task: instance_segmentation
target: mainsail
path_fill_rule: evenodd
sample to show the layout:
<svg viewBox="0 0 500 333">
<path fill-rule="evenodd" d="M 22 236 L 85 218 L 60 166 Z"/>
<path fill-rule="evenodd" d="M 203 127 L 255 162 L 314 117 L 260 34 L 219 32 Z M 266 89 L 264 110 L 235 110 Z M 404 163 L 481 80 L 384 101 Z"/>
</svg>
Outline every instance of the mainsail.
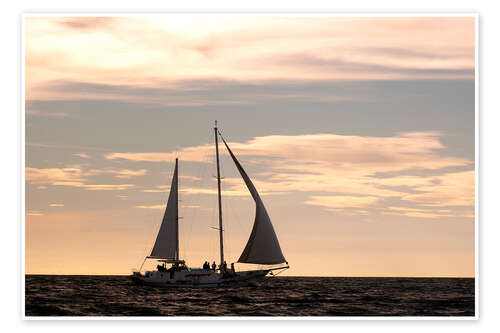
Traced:
<svg viewBox="0 0 500 333">
<path fill-rule="evenodd" d="M 221 137 L 229 153 L 233 160 L 256 204 L 256 214 L 252 231 L 248 241 L 238 261 L 240 263 L 263 264 L 279 264 L 287 261 L 283 255 L 276 235 L 270 219 L 263 203 L 255 187 L 222 136 Z"/>
<path fill-rule="evenodd" d="M 176 159 L 175 167 L 168 200 L 162 223 L 153 248 L 149 257 L 157 258 L 179 260 L 178 221 L 178 160 Z"/>
</svg>

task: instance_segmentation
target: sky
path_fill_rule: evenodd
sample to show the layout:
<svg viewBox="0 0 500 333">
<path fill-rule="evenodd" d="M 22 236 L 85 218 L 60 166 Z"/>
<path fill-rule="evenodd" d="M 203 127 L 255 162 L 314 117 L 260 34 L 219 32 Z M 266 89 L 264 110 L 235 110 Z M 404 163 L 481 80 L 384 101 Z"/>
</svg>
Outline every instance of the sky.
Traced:
<svg viewBox="0 0 500 333">
<path fill-rule="evenodd" d="M 24 22 L 25 58 L 26 274 L 129 274 L 150 252 L 162 219 L 176 156 L 179 160 L 180 214 L 180 254 L 193 268 L 218 259 L 217 215 L 215 169 L 214 120 L 262 196 L 290 269 L 283 275 L 306 276 L 474 276 L 474 114 L 474 17 L 369 17 L 175 14 L 165 15 L 102 17 L 27 16 Z M 254 218 L 254 203 L 222 145 L 221 152 L 225 246 L 228 262 L 236 261 L 246 244 Z"/>
</svg>

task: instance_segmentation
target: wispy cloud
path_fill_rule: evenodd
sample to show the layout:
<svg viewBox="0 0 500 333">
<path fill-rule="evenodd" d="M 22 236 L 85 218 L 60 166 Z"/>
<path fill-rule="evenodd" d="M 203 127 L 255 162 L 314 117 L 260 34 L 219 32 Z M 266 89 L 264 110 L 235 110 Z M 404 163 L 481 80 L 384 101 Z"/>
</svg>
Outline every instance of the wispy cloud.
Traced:
<svg viewBox="0 0 500 333">
<path fill-rule="evenodd" d="M 29 211 L 25 214 L 28 216 L 41 216 L 46 215 L 43 212 L 39 211 L 32 210 L 34 211 Z"/>
<path fill-rule="evenodd" d="M 68 28 L 76 30 L 78 32 L 83 32 L 93 30 L 101 31 L 105 28 L 112 28 L 114 22 L 118 21 L 116 18 L 108 17 L 68 17 L 66 18 L 61 18 L 53 20 L 55 23 Z"/>
<path fill-rule="evenodd" d="M 89 169 L 86 174 L 89 175 L 107 174 L 111 174 L 115 176 L 116 178 L 127 179 L 133 177 L 146 175 L 149 171 L 145 169 L 136 170 L 122 169 Z"/>
<path fill-rule="evenodd" d="M 411 217 L 421 218 L 434 219 L 442 217 L 453 217 L 457 215 L 453 210 L 449 209 L 434 209 L 424 208 L 406 207 L 390 206 L 385 208 L 382 212 L 382 214 L 389 215 L 393 215 Z"/>
<path fill-rule="evenodd" d="M 379 199 L 378 197 L 370 196 L 352 196 L 339 195 L 335 196 L 313 196 L 304 204 L 322 206 L 322 207 L 338 209 L 351 208 L 365 208 L 370 206 L 377 202 Z"/>
<path fill-rule="evenodd" d="M 83 188 L 87 190 L 115 190 L 119 191 L 135 187 L 135 184 L 90 184 L 88 178 L 96 175 L 109 174 L 114 175 L 115 178 L 126 179 L 137 176 L 144 176 L 148 171 L 144 169 L 137 170 L 121 169 L 84 169 L 83 166 L 76 165 L 72 165 L 62 168 L 38 168 L 26 167 L 26 182 L 30 184 L 44 184 L 56 186 L 63 186 Z"/>
<path fill-rule="evenodd" d="M 397 18 L 277 17 L 179 14 L 164 16 L 133 18 L 97 18 L 93 17 L 67 18 L 36 17 L 27 19 L 26 36 L 28 99 L 52 99 L 87 98 L 100 94 L 102 98 L 124 98 L 127 87 L 119 88 L 125 82 L 132 82 L 135 87 L 131 92 L 162 87 L 166 77 L 172 83 L 181 80 L 219 79 L 249 82 L 280 79 L 345 80 L 405 79 L 471 77 L 474 69 L 474 19 L 457 17 Z M 169 96 L 173 103 L 186 103 L 188 99 Z M 67 82 L 69 76 L 75 84 L 54 86 L 54 82 Z M 221 103 L 239 102 L 233 99 L 224 100 L 224 94 Z M 153 102 L 161 97 L 149 92 Z M 94 89 L 100 84 L 102 89 Z"/>
<path fill-rule="evenodd" d="M 359 214 L 365 214 L 360 208 L 377 207 L 383 198 L 394 198 L 427 206 L 418 209 L 429 210 L 429 206 L 474 206 L 474 180 L 473 161 L 464 158 L 448 157 L 442 152 L 447 148 L 440 142 L 441 132 L 407 132 L 390 137 L 348 136 L 326 134 L 258 137 L 243 143 L 230 143 L 232 149 L 246 165 L 255 164 L 267 167 L 272 171 L 257 175 L 253 180 L 256 186 L 263 195 L 299 192 L 314 193 L 325 192 L 330 194 L 312 194 L 304 204 L 319 206 L 336 211 L 347 208 L 357 208 Z M 204 157 L 212 147 L 205 145 L 195 147 L 188 147 L 175 154 L 170 152 L 160 153 L 114 153 L 106 155 L 106 159 L 124 159 L 132 161 L 147 161 L 151 162 L 170 161 L 179 155 L 183 161 L 205 162 Z M 240 178 L 225 178 L 224 182 L 226 189 L 223 194 L 230 196 L 244 196 L 249 194 Z M 424 218 L 437 213 L 420 211 L 393 211 L 390 213 Z M 216 189 L 194 188 L 184 188 L 184 194 L 214 194 Z M 464 168 L 468 171 L 443 172 L 450 168 Z M 400 174 L 411 170 L 418 171 L 416 175 Z M 426 171 L 436 173 L 438 175 L 426 175 Z M 442 215 L 449 215 L 442 212 L 437 212 Z M 148 191 L 161 190 L 157 188 Z"/>
<path fill-rule="evenodd" d="M 26 109 L 26 115 L 33 116 L 43 117 L 62 118 L 67 117 L 70 115 L 68 113 L 60 112 L 43 112 L 39 110 L 32 109 L 28 109 L 27 111 Z"/>
<path fill-rule="evenodd" d="M 475 202 L 475 193 L 474 182 L 475 172 L 471 169 L 470 171 L 447 173 L 441 176 L 433 177 L 434 182 L 430 181 L 415 188 L 421 193 L 413 194 L 409 194 L 402 197 L 403 200 L 412 202 L 428 206 L 468 206 L 473 207 Z"/>
<path fill-rule="evenodd" d="M 153 209 L 158 210 L 165 209 L 165 205 L 138 205 L 134 207 L 136 208 L 145 209 Z"/>
<path fill-rule="evenodd" d="M 85 184 L 80 187 L 82 187 L 88 190 L 111 191 L 120 191 L 130 189 L 136 186 L 137 185 L 131 184 Z"/>
<path fill-rule="evenodd" d="M 136 208 L 147 209 L 161 210 L 163 210 L 165 209 L 165 205 L 138 205 L 134 207 Z M 196 209 L 201 207 L 198 205 L 181 205 L 181 208 L 188 209 Z"/>
<path fill-rule="evenodd" d="M 64 204 L 60 203 L 52 203 L 47 206 L 51 207 L 64 207 Z"/>
</svg>

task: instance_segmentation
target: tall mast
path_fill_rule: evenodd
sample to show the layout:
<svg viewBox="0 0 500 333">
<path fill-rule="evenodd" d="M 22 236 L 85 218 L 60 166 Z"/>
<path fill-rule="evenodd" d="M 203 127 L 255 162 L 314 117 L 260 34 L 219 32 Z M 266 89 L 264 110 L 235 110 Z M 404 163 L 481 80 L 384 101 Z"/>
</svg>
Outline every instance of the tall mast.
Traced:
<svg viewBox="0 0 500 333">
<path fill-rule="evenodd" d="M 221 268 L 224 261 L 223 240 L 222 216 L 221 197 L 221 180 L 220 176 L 219 155 L 218 144 L 217 121 L 215 121 L 214 133 L 215 135 L 216 156 L 217 166 L 217 171 L 218 193 L 218 199 L 219 221 L 219 225 L 220 247 L 220 262 Z"/>
<path fill-rule="evenodd" d="M 179 222 L 178 203 L 178 192 L 177 190 L 175 194 L 176 214 L 176 245 L 175 260 L 179 260 Z M 175 162 L 176 162 L 175 166 L 175 170 L 177 170 L 176 174 L 176 178 L 175 181 L 178 187 L 178 158 L 176 158 Z"/>
</svg>

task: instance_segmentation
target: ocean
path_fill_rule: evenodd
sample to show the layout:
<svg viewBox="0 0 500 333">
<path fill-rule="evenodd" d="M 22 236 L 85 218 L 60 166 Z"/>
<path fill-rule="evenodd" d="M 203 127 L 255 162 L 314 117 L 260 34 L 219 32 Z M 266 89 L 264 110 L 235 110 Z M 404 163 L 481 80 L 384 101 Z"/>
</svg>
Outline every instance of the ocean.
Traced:
<svg viewBox="0 0 500 333">
<path fill-rule="evenodd" d="M 471 278 L 368 278 L 336 277 L 279 277 L 269 278 L 257 286 L 226 288 L 198 288 L 176 289 L 135 285 L 127 276 L 81 276 L 25 275 L 25 316 L 166 316 L 307 316 L 344 316 L 348 317 L 371 316 L 475 316 L 475 280 Z"/>
</svg>

